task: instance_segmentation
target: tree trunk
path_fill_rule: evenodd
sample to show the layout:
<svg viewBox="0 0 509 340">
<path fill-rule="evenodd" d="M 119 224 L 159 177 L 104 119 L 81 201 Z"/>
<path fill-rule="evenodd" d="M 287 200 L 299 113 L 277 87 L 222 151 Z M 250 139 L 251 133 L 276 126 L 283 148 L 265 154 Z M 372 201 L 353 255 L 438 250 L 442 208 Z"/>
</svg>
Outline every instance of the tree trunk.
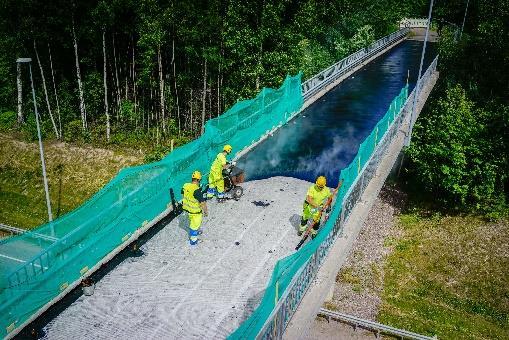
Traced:
<svg viewBox="0 0 509 340">
<path fill-rule="evenodd" d="M 222 98 L 220 98 L 218 97 L 218 104 L 219 110 L 221 113 L 221 108 L 225 109 L 224 97 L 224 93 L 222 93 Z M 220 76 L 220 81 L 218 87 L 218 95 L 219 97 L 219 88 L 222 88 L 223 86 L 223 78 L 224 80 L 223 73 L 224 73 L 221 69 Z M 221 63 L 224 59 L 224 51 L 223 42 L 221 42 Z"/>
<path fill-rule="evenodd" d="M 204 71 L 203 82 L 202 101 L 202 105 L 201 124 L 201 134 L 205 133 L 204 132 L 205 119 L 206 111 L 206 99 L 207 81 L 206 83 L 207 77 L 207 61 L 205 57 L 204 60 Z"/>
<path fill-rule="evenodd" d="M 132 47 L 132 75 L 133 91 L 134 113 L 136 118 L 136 123 L 138 122 L 137 109 L 138 104 L 137 101 L 137 93 L 136 81 L 135 76 L 136 78 L 135 65 L 135 48 L 134 39 L 135 38 L 131 37 Z"/>
<path fill-rule="evenodd" d="M 129 99 L 128 98 L 128 79 L 130 71 L 129 62 L 129 45 L 126 51 L 126 55 L 125 74 L 125 100 Z"/>
<path fill-rule="evenodd" d="M 79 62 L 78 55 L 78 47 L 77 42 L 74 25 L 74 20 L 72 20 L 72 26 L 73 42 L 75 55 L 76 71 L 79 92 L 80 104 L 80 109 L 81 115 L 83 132 L 87 129 L 87 124 L 86 109 L 84 99 L 82 84 L 80 72 Z"/>
<path fill-rule="evenodd" d="M 41 62 L 38 53 L 35 40 L 33 40 L 34 52 L 35 50 L 36 57 L 41 74 L 41 76 L 43 84 L 43 89 L 45 94 L 45 98 L 48 110 L 49 115 L 54 129 L 55 134 L 58 140 L 60 137 L 59 132 L 52 114 L 51 106 L 49 100 L 45 78 Z"/>
<path fill-rule="evenodd" d="M 259 33 L 260 35 L 258 59 L 257 71 L 256 72 L 257 76 L 256 77 L 256 91 L 258 92 L 260 88 L 260 76 L 263 72 L 262 71 L 263 67 L 262 60 L 263 53 L 264 29 L 264 18 L 265 0 L 263 0 L 261 3 L 260 25 Z"/>
<path fill-rule="evenodd" d="M 176 99 L 177 113 L 178 131 L 179 137 L 181 133 L 180 110 L 179 103 L 179 98 L 177 88 L 176 72 L 175 57 L 175 41 L 173 38 L 172 43 L 172 59 L 173 69 L 174 87 Z"/>
<path fill-rule="evenodd" d="M 110 118 L 109 111 L 108 98 L 107 77 L 107 60 L 106 56 L 105 37 L 105 30 L 104 27 L 102 31 L 103 41 L 103 72 L 104 94 L 105 116 L 106 114 L 106 134 L 107 140 L 109 143 L 110 137 Z"/>
<path fill-rule="evenodd" d="M 219 65 L 219 71 L 217 79 L 217 115 L 218 117 L 221 113 L 220 108 L 220 76 L 221 68 Z"/>
<path fill-rule="evenodd" d="M 209 100 L 209 119 L 212 119 L 212 75 L 211 78 L 209 82 L 208 94 Z"/>
<path fill-rule="evenodd" d="M 50 45 L 48 42 L 48 47 L 50 63 L 51 72 L 55 98 L 58 117 L 59 130 L 60 138 L 61 140 L 63 137 L 62 127 L 61 120 L 61 116 L 60 112 L 58 95 L 57 93 L 53 66 L 52 61 L 52 57 L 51 52 Z"/>
<path fill-rule="evenodd" d="M 115 43 L 115 38 L 114 40 L 115 35 L 113 33 L 113 46 L 114 64 L 115 72 L 116 92 L 116 102 L 117 106 L 116 113 L 116 119 L 118 123 L 119 117 L 120 106 L 121 100 L 120 87 L 119 82 L 119 78 L 117 64 L 116 50 Z"/>
<path fill-rule="evenodd" d="M 17 63 L 17 92 L 18 96 L 17 101 L 17 120 L 18 124 L 23 124 L 24 120 L 22 109 L 22 92 L 21 71 L 21 67 L 20 63 Z"/>
<path fill-rule="evenodd" d="M 191 87 L 190 94 L 190 126 L 191 136 L 194 136 L 193 121 L 193 90 Z"/>
<path fill-rule="evenodd" d="M 162 62 L 160 45 L 158 45 L 158 65 L 159 73 L 160 93 L 160 103 L 161 109 L 162 129 L 163 133 L 167 132 L 166 131 L 165 116 L 164 90 L 164 83 L 162 67 Z"/>
<path fill-rule="evenodd" d="M 258 92 L 260 88 L 260 75 L 262 72 L 262 64 L 263 46 L 263 42 L 261 38 L 260 42 L 259 47 L 258 61 L 256 81 L 256 91 Z"/>
</svg>

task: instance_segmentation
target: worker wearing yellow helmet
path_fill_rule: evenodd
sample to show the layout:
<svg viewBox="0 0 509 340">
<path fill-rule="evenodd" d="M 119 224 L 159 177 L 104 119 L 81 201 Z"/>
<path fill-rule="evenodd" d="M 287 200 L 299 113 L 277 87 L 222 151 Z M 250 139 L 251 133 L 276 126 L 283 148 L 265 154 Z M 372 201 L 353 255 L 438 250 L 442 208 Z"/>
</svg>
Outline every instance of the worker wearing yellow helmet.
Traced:
<svg viewBox="0 0 509 340">
<path fill-rule="evenodd" d="M 298 235 L 301 236 L 304 231 L 306 231 L 308 219 L 312 218 L 316 222 L 313 228 L 310 232 L 311 237 L 314 238 L 317 234 L 320 225 L 321 211 L 320 211 L 327 200 L 331 195 L 330 189 L 326 187 L 326 178 L 323 176 L 319 176 L 314 184 L 308 189 L 305 200 L 303 206 L 303 211 L 299 230 Z"/>
<path fill-rule="evenodd" d="M 198 237 L 201 233 L 200 226 L 201 226 L 203 214 L 208 215 L 208 211 L 204 194 L 200 188 L 200 181 L 202 177 L 201 173 L 198 171 L 194 171 L 192 175 L 192 179 L 191 183 L 186 183 L 182 188 L 183 201 L 182 206 L 183 210 L 187 212 L 189 217 L 189 241 L 191 245 L 196 245 L 198 242 Z"/>
<path fill-rule="evenodd" d="M 207 197 L 210 198 L 214 197 L 216 194 L 218 199 L 224 198 L 224 180 L 222 171 L 227 167 L 227 161 L 226 156 L 232 152 L 232 145 L 226 145 L 223 147 L 223 151 L 218 154 L 212 164 L 210 169 L 209 180 L 209 188 L 207 191 Z"/>
</svg>

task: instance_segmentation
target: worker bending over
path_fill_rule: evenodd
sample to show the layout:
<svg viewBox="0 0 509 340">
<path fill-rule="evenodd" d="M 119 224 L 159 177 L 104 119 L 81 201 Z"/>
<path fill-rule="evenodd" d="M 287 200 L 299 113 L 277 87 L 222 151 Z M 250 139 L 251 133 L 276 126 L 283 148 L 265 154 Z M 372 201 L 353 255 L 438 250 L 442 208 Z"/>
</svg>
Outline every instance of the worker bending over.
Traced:
<svg viewBox="0 0 509 340">
<path fill-rule="evenodd" d="M 201 233 L 200 226 L 201 226 L 203 214 L 208 215 L 208 211 L 204 194 L 200 188 L 200 181 L 202 177 L 200 171 L 194 171 L 192 175 L 192 182 L 184 184 L 182 189 L 183 199 L 183 210 L 187 212 L 189 217 L 189 240 L 191 245 L 196 245 L 198 242 L 198 237 Z"/>
<path fill-rule="evenodd" d="M 226 156 L 232 152 L 232 145 L 225 145 L 222 152 L 217 155 L 214 161 L 211 166 L 209 177 L 209 188 L 207 191 L 207 197 L 211 198 L 217 195 L 218 199 L 224 199 L 224 179 L 222 171 L 227 167 L 227 161 Z"/>
<path fill-rule="evenodd" d="M 308 221 L 311 217 L 315 221 L 315 225 L 313 227 L 310 231 L 311 238 L 314 238 L 317 234 L 320 224 L 321 214 L 321 210 L 329 197 L 331 196 L 331 192 L 326 186 L 326 179 L 324 176 L 320 176 L 316 179 L 316 183 L 309 188 L 307 192 L 305 201 L 303 205 L 303 211 L 302 215 L 301 222 L 298 234 L 300 237 L 306 230 Z"/>
</svg>

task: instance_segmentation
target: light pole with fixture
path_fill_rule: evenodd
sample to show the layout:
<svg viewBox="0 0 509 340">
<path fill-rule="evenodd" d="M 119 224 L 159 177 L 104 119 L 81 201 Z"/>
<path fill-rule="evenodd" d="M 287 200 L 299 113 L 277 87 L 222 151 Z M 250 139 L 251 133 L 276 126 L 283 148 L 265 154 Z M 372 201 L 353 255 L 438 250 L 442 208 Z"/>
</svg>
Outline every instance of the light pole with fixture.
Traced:
<svg viewBox="0 0 509 340">
<path fill-rule="evenodd" d="M 38 136 L 39 144 L 39 148 L 42 167 L 43 177 L 45 192 L 49 222 L 52 222 L 53 219 L 51 207 L 49 192 L 46 169 L 44 158 L 43 144 L 42 143 L 40 127 L 38 110 L 37 109 L 36 99 L 31 67 L 31 63 L 32 59 L 30 58 L 19 58 L 15 61 L 18 63 L 28 63 L 29 68 L 32 91 L 34 107 Z M 51 230 L 53 235 L 55 233 L 52 226 Z"/>
</svg>

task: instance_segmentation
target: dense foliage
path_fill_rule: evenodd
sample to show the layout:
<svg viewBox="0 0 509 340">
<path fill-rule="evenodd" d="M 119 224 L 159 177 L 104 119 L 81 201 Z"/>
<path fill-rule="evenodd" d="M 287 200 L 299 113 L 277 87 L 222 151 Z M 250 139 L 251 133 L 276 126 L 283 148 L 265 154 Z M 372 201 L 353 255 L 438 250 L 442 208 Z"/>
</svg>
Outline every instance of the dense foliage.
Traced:
<svg viewBox="0 0 509 340">
<path fill-rule="evenodd" d="M 5 0 L 0 3 L 0 121 L 4 130 L 12 128 L 13 111 L 18 114 L 18 127 L 29 137 L 34 138 L 34 121 L 27 65 L 21 67 L 22 94 L 18 108 L 16 57 L 31 57 L 39 108 L 44 121 L 44 135 L 50 138 L 59 137 L 67 141 L 106 142 L 117 144 L 135 144 L 144 139 L 154 146 L 176 136 L 194 137 L 200 133 L 204 120 L 218 115 L 239 99 L 251 97 L 263 87 L 278 87 L 286 75 L 304 71 L 304 78 L 395 29 L 402 17 L 421 15 L 424 1 L 397 0 L 361 1 L 334 0 L 330 1 L 292 0 L 271 1 L 261 0 L 162 1 L 152 0 L 75 1 Z"/>
<path fill-rule="evenodd" d="M 462 210 L 476 210 L 496 217 L 505 211 L 508 192 L 508 141 L 509 107 L 509 26 L 509 0 L 478 0 L 470 1 L 463 33 L 458 41 L 455 31 L 462 24 L 466 1 L 440 2 L 435 13 L 437 22 L 449 22 L 448 28 L 444 28 L 439 46 L 440 60 L 440 79 L 434 95 L 428 102 L 424 111 L 415 128 L 411 146 L 408 151 L 411 161 L 409 169 L 411 176 L 416 179 L 420 186 L 450 207 Z M 456 27 L 450 23 L 459 23 Z"/>
</svg>

